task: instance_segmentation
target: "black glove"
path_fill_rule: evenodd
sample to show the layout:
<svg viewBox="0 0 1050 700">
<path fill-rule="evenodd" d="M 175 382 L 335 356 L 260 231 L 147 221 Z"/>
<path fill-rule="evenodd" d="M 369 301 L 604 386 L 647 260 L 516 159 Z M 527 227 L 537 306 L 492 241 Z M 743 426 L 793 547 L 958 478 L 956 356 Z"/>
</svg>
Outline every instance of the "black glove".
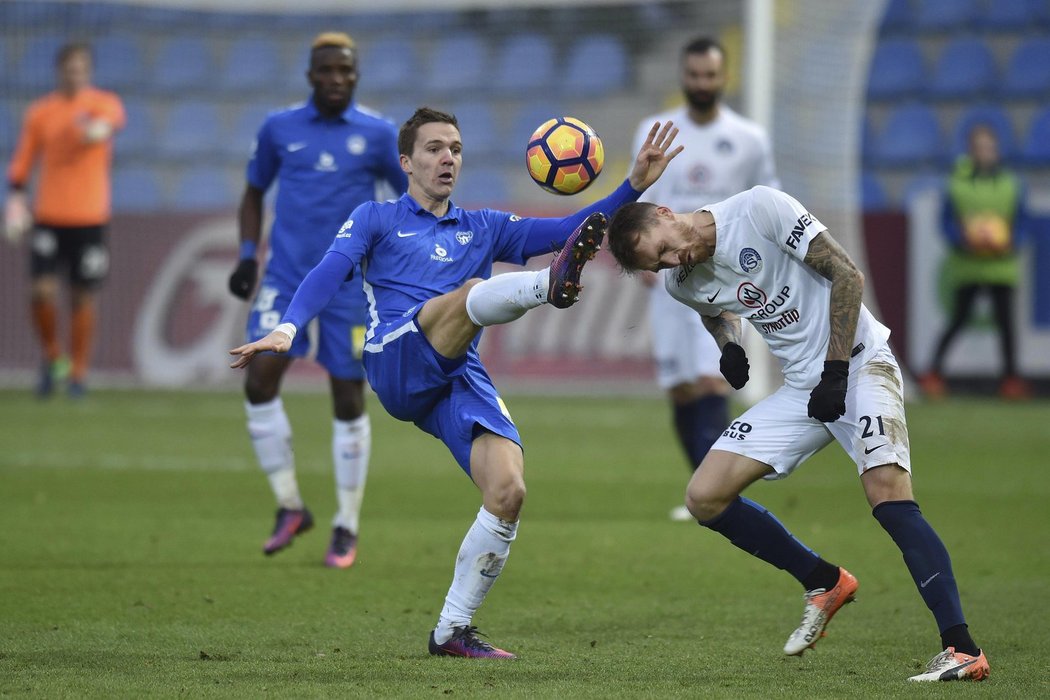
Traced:
<svg viewBox="0 0 1050 700">
<path fill-rule="evenodd" d="M 230 292 L 235 296 L 247 300 L 254 289 L 257 280 L 258 262 L 252 258 L 245 258 L 240 260 L 234 272 L 230 275 L 228 284 Z"/>
<path fill-rule="evenodd" d="M 749 378 L 749 363 L 744 348 L 737 343 L 729 342 L 723 346 L 720 361 L 720 370 L 722 374 L 734 389 L 741 389 L 747 382 Z"/>
<path fill-rule="evenodd" d="M 818 383 L 811 393 L 808 405 L 808 416 L 824 422 L 833 422 L 846 413 L 845 399 L 847 388 L 849 365 L 848 361 L 838 360 L 824 362 L 824 370 Z"/>
</svg>

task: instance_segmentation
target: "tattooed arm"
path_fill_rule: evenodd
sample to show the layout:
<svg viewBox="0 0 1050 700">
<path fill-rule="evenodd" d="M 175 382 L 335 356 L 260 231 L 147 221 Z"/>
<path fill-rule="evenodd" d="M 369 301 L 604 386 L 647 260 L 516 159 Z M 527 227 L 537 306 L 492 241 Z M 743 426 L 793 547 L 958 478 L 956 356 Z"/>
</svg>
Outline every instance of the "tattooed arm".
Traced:
<svg viewBox="0 0 1050 700">
<path fill-rule="evenodd" d="M 701 316 L 702 323 L 715 339 L 720 349 L 728 343 L 741 344 L 741 324 L 738 316 L 728 311 L 722 311 L 720 315 L 715 317 Z"/>
<path fill-rule="evenodd" d="M 832 238 L 829 232 L 824 230 L 811 241 L 804 262 L 832 283 L 830 299 L 830 339 L 826 360 L 840 360 L 849 361 L 859 316 L 863 292 L 864 278 L 844 249 Z"/>
</svg>

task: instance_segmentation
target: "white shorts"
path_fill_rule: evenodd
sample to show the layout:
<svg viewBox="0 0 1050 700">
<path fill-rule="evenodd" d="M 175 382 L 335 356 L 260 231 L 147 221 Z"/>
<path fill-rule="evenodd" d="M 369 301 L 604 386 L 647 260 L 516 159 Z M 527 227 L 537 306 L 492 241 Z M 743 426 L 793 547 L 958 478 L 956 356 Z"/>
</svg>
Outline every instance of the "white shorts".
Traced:
<svg viewBox="0 0 1050 700">
<path fill-rule="evenodd" d="M 703 376 L 712 376 L 722 378 L 719 367 L 720 351 L 714 338 L 704 326 L 698 313 L 670 296 L 660 278 L 650 291 L 649 312 L 653 353 L 658 384 L 664 391 L 682 383 L 691 383 Z"/>
<path fill-rule="evenodd" d="M 870 468 L 888 464 L 897 464 L 910 472 L 909 442 L 904 408 L 901 371 L 889 347 L 883 347 L 868 362 L 850 372 L 846 400 L 846 414 L 833 423 L 824 423 L 806 415 L 811 388 L 803 389 L 785 386 L 755 405 L 731 423 L 711 448 L 747 456 L 768 465 L 777 472 L 764 478 L 777 479 L 786 477 L 801 463 L 834 440 L 840 444 L 862 473 Z"/>
</svg>

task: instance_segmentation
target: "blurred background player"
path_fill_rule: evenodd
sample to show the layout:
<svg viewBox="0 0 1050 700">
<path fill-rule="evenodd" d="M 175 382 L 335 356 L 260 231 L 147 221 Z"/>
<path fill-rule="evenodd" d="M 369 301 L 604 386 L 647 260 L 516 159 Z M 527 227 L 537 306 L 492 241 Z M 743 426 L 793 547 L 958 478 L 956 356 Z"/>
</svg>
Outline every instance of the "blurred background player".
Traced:
<svg viewBox="0 0 1050 700">
<path fill-rule="evenodd" d="M 406 179 L 398 162 L 395 125 L 352 102 L 358 79 L 357 49 L 345 33 L 325 32 L 312 41 L 307 78 L 314 91 L 306 103 L 270 115 L 260 129 L 247 170 L 247 183 L 239 209 L 240 260 L 229 280 L 230 292 L 245 300 L 252 294 L 257 278 L 257 248 L 261 236 L 264 194 L 276 179 L 279 184 L 266 268 L 248 320 L 246 337 L 249 342 L 264 337 L 275 328 L 305 274 L 319 262 L 345 219 L 360 203 L 374 199 L 377 187 L 386 182 L 398 195 L 406 190 Z M 370 423 L 364 407 L 364 374 L 360 359 L 367 308 L 360 278 L 343 284 L 341 292 L 318 316 L 316 359 L 329 373 L 334 416 L 332 445 L 338 506 L 325 565 L 346 569 L 354 562 L 362 501 L 370 454 Z M 244 385 L 249 434 L 260 465 L 268 476 L 278 507 L 274 529 L 263 550 L 268 556 L 289 545 L 294 537 L 313 526 L 313 517 L 302 501 L 295 473 L 291 428 L 279 394 L 282 378 L 294 358 L 307 356 L 311 342 L 304 332 L 285 355 L 264 354 L 249 366 Z"/>
<path fill-rule="evenodd" d="M 988 125 L 978 124 L 969 133 L 968 154 L 960 157 L 947 182 L 942 221 L 942 230 L 951 248 L 944 269 L 952 295 L 951 319 L 936 347 L 930 371 L 921 378 L 921 387 L 930 397 L 941 398 L 948 392 L 943 377 L 944 359 L 953 341 L 969 321 L 978 295 L 985 291 L 992 302 L 994 319 L 998 330 L 1002 361 L 1002 373 L 999 389 L 1001 397 L 1009 399 L 1023 399 L 1031 395 L 1027 383 L 1017 375 L 1014 323 L 1013 319 L 1015 292 L 1020 272 L 1018 248 L 1026 232 L 1027 221 L 1023 189 L 1016 175 L 1002 165 L 997 135 Z"/>
<path fill-rule="evenodd" d="M 248 366 L 259 352 L 286 352 L 302 329 L 338 292 L 346 276 L 361 266 L 369 291 L 370 323 L 364 357 L 369 381 L 388 412 L 441 440 L 482 494 L 482 506 L 463 540 L 456 560 L 453 581 L 427 646 L 431 655 L 515 659 L 514 655 L 481 639 L 471 621 L 506 563 L 525 496 L 524 461 L 519 432 L 480 359 L 477 346 L 483 327 L 512 322 L 545 303 L 563 309 L 576 302 L 583 265 L 598 251 L 606 225 L 605 213 L 633 200 L 657 179 L 681 148 L 669 150 L 677 132 L 670 123 L 653 125 L 638 154 L 629 177 L 613 193 L 572 215 L 557 219 L 526 218 L 493 209 L 464 210 L 449 199 L 462 170 L 463 145 L 456 117 L 424 106 L 401 127 L 398 142 L 402 167 L 409 177 L 409 192 L 395 202 L 361 204 L 339 230 L 328 252 L 297 291 L 280 325 L 267 337 L 231 350 L 233 368 Z M 523 265 L 529 258 L 549 253 L 553 247 L 562 249 L 547 269 L 491 275 L 494 261 Z"/>
<path fill-rule="evenodd" d="M 62 46 L 56 55 L 57 89 L 32 103 L 26 112 L 22 131 L 8 170 L 9 193 L 5 208 L 5 233 L 14 244 L 31 228 L 31 316 L 45 356 L 36 388 L 39 397 L 51 396 L 57 383 L 68 371 L 70 397 L 83 396 L 96 325 L 96 291 L 108 272 L 109 256 L 106 244 L 106 228 L 110 219 L 110 172 L 112 157 L 112 135 L 125 124 L 124 108 L 117 94 L 92 87 L 92 53 L 88 44 L 72 43 Z M 63 356 L 59 342 L 57 301 L 60 271 L 69 276 L 72 312 L 70 343 L 71 365 Z M 25 190 L 33 169 L 40 164 L 36 194 L 31 211 Z"/>
<path fill-rule="evenodd" d="M 759 125 L 743 117 L 721 102 L 727 78 L 725 50 L 715 38 L 697 37 L 683 46 L 680 57 L 680 79 L 685 105 L 642 120 L 636 132 L 635 149 L 641 145 L 653 121 L 671 121 L 679 127 L 679 142 L 684 148 L 682 155 L 670 163 L 664 175 L 638 201 L 659 202 L 676 211 L 692 211 L 760 184 L 779 188 L 768 135 Z M 719 349 L 695 313 L 670 297 L 661 279 L 647 273 L 642 278 L 650 287 L 649 311 L 653 352 L 659 386 L 666 391 L 672 406 L 675 431 L 692 469 L 696 468 L 728 423 L 727 398 L 730 388 L 718 370 Z M 687 522 L 693 519 L 683 503 L 670 510 L 671 520 Z"/>
</svg>

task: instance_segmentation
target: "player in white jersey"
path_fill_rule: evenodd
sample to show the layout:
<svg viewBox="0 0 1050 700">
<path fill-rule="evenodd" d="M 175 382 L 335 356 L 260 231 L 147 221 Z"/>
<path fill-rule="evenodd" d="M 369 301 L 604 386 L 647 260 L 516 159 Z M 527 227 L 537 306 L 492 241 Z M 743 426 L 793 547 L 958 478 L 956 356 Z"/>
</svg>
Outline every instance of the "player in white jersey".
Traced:
<svg viewBox="0 0 1050 700">
<path fill-rule="evenodd" d="M 968 633 L 948 552 L 914 501 L 900 370 L 887 344 L 889 332 L 862 304 L 863 276 L 825 227 L 796 200 L 775 189 L 759 186 L 693 212 L 681 213 L 647 202 L 622 207 L 609 226 L 609 248 L 625 270 L 665 271 L 669 294 L 698 313 L 721 349 L 720 371 L 735 389 L 748 381 L 749 365 L 740 341 L 740 317 L 746 318 L 766 341 L 784 371 L 785 385 L 729 424 L 695 472 L 686 491 L 686 506 L 701 525 L 721 534 L 742 550 L 792 574 L 806 590 L 802 621 L 783 647 L 786 654 L 799 655 L 817 643 L 834 613 L 855 596 L 859 583 L 848 571 L 826 561 L 795 538 L 769 511 L 739 494 L 756 480 L 784 478 L 816 451 L 836 440 L 854 461 L 873 514 L 901 550 L 914 582 L 938 624 L 943 649 L 913 681 L 982 680 L 989 674 L 987 658 Z"/>
<path fill-rule="evenodd" d="M 680 84 L 687 104 L 641 121 L 635 137 L 636 150 L 644 141 L 653 120 L 672 121 L 680 127 L 679 142 L 685 147 L 681 155 L 670 163 L 662 178 L 643 194 L 639 201 L 661 203 L 676 211 L 690 211 L 721 200 L 758 184 L 778 187 L 768 135 L 759 125 L 741 116 L 722 103 L 721 98 L 726 82 L 725 51 L 717 40 L 701 36 L 684 45 L 680 56 Z M 718 370 L 719 350 L 696 314 L 670 297 L 658 276 L 646 274 L 642 278 L 650 288 L 649 312 L 652 347 L 658 383 L 671 401 L 676 433 L 692 470 L 696 468 L 728 423 L 728 386 Z M 674 521 L 689 521 L 693 519 L 684 505 L 678 505 L 669 514 Z"/>
</svg>

